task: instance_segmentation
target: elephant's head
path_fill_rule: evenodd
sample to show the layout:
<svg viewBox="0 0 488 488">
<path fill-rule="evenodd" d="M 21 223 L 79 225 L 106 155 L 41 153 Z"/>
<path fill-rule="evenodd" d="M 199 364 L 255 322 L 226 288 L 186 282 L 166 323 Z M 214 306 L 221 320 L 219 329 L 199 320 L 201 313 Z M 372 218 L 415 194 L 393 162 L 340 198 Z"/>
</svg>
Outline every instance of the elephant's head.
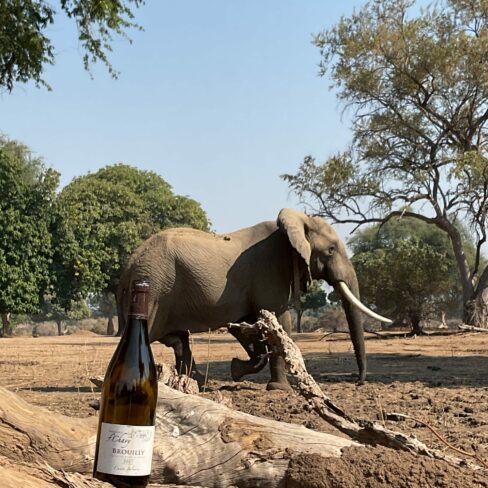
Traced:
<svg viewBox="0 0 488 488">
<path fill-rule="evenodd" d="M 345 245 L 333 228 L 321 218 L 308 216 L 301 212 L 291 209 L 281 209 L 277 221 L 279 227 L 287 234 L 291 244 L 303 260 L 301 266 L 307 275 L 314 279 L 323 279 L 340 294 L 348 322 L 359 370 L 359 383 L 364 382 L 366 374 L 366 361 L 364 339 L 362 311 L 378 320 L 391 322 L 376 314 L 363 305 L 359 300 L 359 291 L 357 277 L 351 262 L 348 257 Z"/>
</svg>

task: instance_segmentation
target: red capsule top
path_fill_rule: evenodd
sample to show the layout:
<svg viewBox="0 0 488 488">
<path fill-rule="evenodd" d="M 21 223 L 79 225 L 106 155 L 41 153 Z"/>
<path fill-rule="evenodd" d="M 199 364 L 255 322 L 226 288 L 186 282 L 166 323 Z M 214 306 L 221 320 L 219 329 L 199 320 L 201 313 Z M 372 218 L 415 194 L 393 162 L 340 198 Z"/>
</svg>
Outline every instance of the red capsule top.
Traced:
<svg viewBox="0 0 488 488">
<path fill-rule="evenodd" d="M 148 304 L 149 286 L 149 282 L 144 280 L 145 281 L 134 281 L 133 286 L 130 306 L 129 313 L 129 317 L 140 319 L 147 320 L 148 316 Z"/>
</svg>

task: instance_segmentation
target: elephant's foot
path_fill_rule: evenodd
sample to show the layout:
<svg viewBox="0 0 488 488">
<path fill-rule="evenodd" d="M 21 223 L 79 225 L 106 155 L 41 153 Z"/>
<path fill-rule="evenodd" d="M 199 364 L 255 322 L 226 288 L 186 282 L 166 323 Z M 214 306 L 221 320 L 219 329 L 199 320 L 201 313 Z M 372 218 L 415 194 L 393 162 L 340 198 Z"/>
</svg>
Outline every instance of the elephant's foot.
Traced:
<svg viewBox="0 0 488 488">
<path fill-rule="evenodd" d="M 266 388 L 268 391 L 272 390 L 291 391 L 292 389 L 290 385 L 287 380 L 279 382 L 277 381 L 271 381 L 267 384 Z"/>
<path fill-rule="evenodd" d="M 267 390 L 279 390 L 290 391 L 291 389 L 287 378 L 286 369 L 284 358 L 276 354 L 271 355 L 270 367 L 271 379 L 267 386 Z"/>
<path fill-rule="evenodd" d="M 193 370 L 191 373 L 190 377 L 195 380 L 197 381 L 199 388 L 202 388 L 204 385 L 205 387 L 205 376 L 198 371 L 197 370 Z"/>
<path fill-rule="evenodd" d="M 196 366 L 193 362 L 187 365 L 184 361 L 178 360 L 175 365 L 176 370 L 178 375 L 186 375 L 195 380 L 196 380 L 200 388 L 204 385 L 205 381 L 205 376 L 199 372 Z"/>
<path fill-rule="evenodd" d="M 243 376 L 251 374 L 255 374 L 261 371 L 268 362 L 268 358 L 267 355 L 263 355 L 263 356 L 245 361 L 241 360 L 237 358 L 233 358 L 231 362 L 231 375 L 233 380 L 237 382 L 241 380 Z"/>
<path fill-rule="evenodd" d="M 234 357 L 231 362 L 231 376 L 233 380 L 233 381 L 237 382 L 241 381 L 242 377 L 246 374 L 246 369 L 244 365 L 247 362 Z"/>
</svg>

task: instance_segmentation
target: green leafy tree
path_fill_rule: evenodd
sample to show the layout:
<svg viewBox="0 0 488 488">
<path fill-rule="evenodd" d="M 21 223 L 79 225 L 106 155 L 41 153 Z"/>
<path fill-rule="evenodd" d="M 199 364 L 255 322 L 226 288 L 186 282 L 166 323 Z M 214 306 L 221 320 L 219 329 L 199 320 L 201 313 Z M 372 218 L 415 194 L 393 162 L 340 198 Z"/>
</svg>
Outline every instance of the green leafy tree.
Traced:
<svg viewBox="0 0 488 488">
<path fill-rule="evenodd" d="M 70 304 L 86 297 L 90 292 L 95 293 L 105 290 L 114 291 L 116 286 L 118 274 L 122 265 L 142 236 L 150 235 L 151 227 L 141 199 L 125 186 L 91 178 L 82 177 L 76 179 L 60 193 L 57 203 L 57 216 L 54 228 L 54 234 L 56 245 L 53 266 L 56 279 L 56 296 L 62 306 L 68 310 Z"/>
<path fill-rule="evenodd" d="M 391 220 L 383 226 L 375 225 L 360 231 L 350 239 L 349 244 L 354 255 L 352 259 L 359 279 L 362 300 L 371 306 L 376 306 L 380 311 L 394 318 L 396 323 L 408 323 L 415 334 L 421 333 L 421 320 L 439 316 L 444 312 L 458 316 L 462 303 L 462 291 L 459 284 L 456 261 L 447 235 L 437 228 L 410 218 Z M 465 237 L 463 246 L 468 259 L 472 262 L 475 252 L 473 245 Z"/>
<path fill-rule="evenodd" d="M 53 263 L 56 280 L 56 296 L 61 306 L 68 310 L 70 304 L 86 297 L 89 293 L 100 294 L 113 294 L 116 289 L 121 269 L 136 246 L 143 240 L 158 230 L 170 226 L 190 226 L 208 231 L 209 224 L 205 213 L 197 202 L 188 198 L 174 195 L 169 184 L 155 173 L 141 170 L 124 164 L 118 164 L 101 169 L 95 173 L 77 178 L 60 192 L 57 204 L 57 216 L 54 227 L 56 250 Z M 104 297 L 108 302 L 111 297 Z"/>
<path fill-rule="evenodd" d="M 105 167 L 93 174 L 89 174 L 84 177 L 89 180 L 99 180 L 125 187 L 143 200 L 143 206 L 152 227 L 151 233 L 166 227 L 186 226 L 202 230 L 209 230 L 210 222 L 200 204 L 191 198 L 174 194 L 171 187 L 161 176 L 154 172 L 141 170 L 126 164 L 119 163 Z"/>
<path fill-rule="evenodd" d="M 304 313 L 309 310 L 317 310 L 323 307 L 327 304 L 327 293 L 323 289 L 320 281 L 313 280 L 310 284 L 306 292 L 300 298 L 300 307 L 296 308 L 297 319 L 297 323 L 296 325 L 298 334 L 302 332 L 301 320 Z"/>
<path fill-rule="evenodd" d="M 319 165 L 312 156 L 306 157 L 295 175 L 284 175 L 290 186 L 316 212 L 334 221 L 361 225 L 386 221 L 397 216 L 409 216 L 436 227 L 448 235 L 456 261 L 462 290 L 465 322 L 484 327 L 488 326 L 488 303 L 483 292 L 488 286 L 488 269 L 481 266 L 482 248 L 487 239 L 488 197 L 488 71 L 486 67 L 488 44 L 488 3 L 483 0 L 449 0 L 435 3 L 412 15 L 413 0 L 374 0 L 348 17 L 344 17 L 332 28 L 317 35 L 314 40 L 322 55 L 321 75 L 328 75 L 340 99 L 352 115 L 353 140 L 350 148 Z M 467 222 L 475 238 L 475 258 L 471 264 L 464 251 L 459 222 Z"/>
<path fill-rule="evenodd" d="M 114 335 L 115 331 L 114 321 L 113 319 L 117 312 L 116 305 L 115 296 L 110 293 L 102 293 L 100 294 L 91 296 L 89 300 L 91 307 L 96 309 L 96 314 L 104 317 L 108 317 L 108 321 L 106 335 Z"/>
<path fill-rule="evenodd" d="M 32 320 L 37 323 L 47 321 L 54 321 L 57 326 L 59 336 L 64 334 L 63 322 L 71 320 L 81 320 L 90 316 L 90 312 L 85 301 L 83 300 L 70 304 L 69 307 L 64 308 L 60 306 L 56 298 L 48 295 L 43 298 L 40 312 L 33 315 Z M 33 329 L 33 336 L 37 336 L 37 325 L 35 325 Z"/>
<path fill-rule="evenodd" d="M 27 147 L 17 142 L 0 137 L 0 310 L 4 335 L 10 335 L 10 313 L 25 314 L 38 312 L 41 302 L 41 298 L 50 283 L 49 265 L 52 255 L 52 244 L 50 232 L 52 209 L 59 177 L 55 171 L 45 168 L 40 159 L 34 157 Z"/>
<path fill-rule="evenodd" d="M 60 0 L 58 13 L 53 3 L 43 0 L 0 0 L 0 86 L 11 91 L 16 83 L 25 83 L 32 80 L 38 85 L 48 86 L 43 77 L 45 66 L 55 62 L 55 49 L 49 37 L 49 33 L 55 23 L 57 15 L 62 12 L 76 23 L 85 69 L 89 70 L 91 64 L 100 61 L 107 67 L 111 75 L 116 78 L 117 74 L 108 59 L 115 36 L 128 39 L 126 31 L 132 28 L 140 28 L 134 21 L 133 9 L 143 4 L 144 0 Z"/>
</svg>

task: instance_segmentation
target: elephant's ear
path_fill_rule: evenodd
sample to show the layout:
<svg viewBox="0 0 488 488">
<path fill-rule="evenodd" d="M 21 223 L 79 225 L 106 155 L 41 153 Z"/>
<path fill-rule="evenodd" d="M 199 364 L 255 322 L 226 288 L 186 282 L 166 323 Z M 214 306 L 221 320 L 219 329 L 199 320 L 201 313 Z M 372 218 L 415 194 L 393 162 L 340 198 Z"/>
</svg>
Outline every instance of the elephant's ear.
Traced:
<svg viewBox="0 0 488 488">
<path fill-rule="evenodd" d="M 304 260 L 308 268 L 310 267 L 311 249 L 310 243 L 306 236 L 306 224 L 308 217 L 303 213 L 292 209 L 284 208 L 279 213 L 277 220 L 278 227 L 287 233 L 289 240 L 292 245 Z"/>
</svg>

